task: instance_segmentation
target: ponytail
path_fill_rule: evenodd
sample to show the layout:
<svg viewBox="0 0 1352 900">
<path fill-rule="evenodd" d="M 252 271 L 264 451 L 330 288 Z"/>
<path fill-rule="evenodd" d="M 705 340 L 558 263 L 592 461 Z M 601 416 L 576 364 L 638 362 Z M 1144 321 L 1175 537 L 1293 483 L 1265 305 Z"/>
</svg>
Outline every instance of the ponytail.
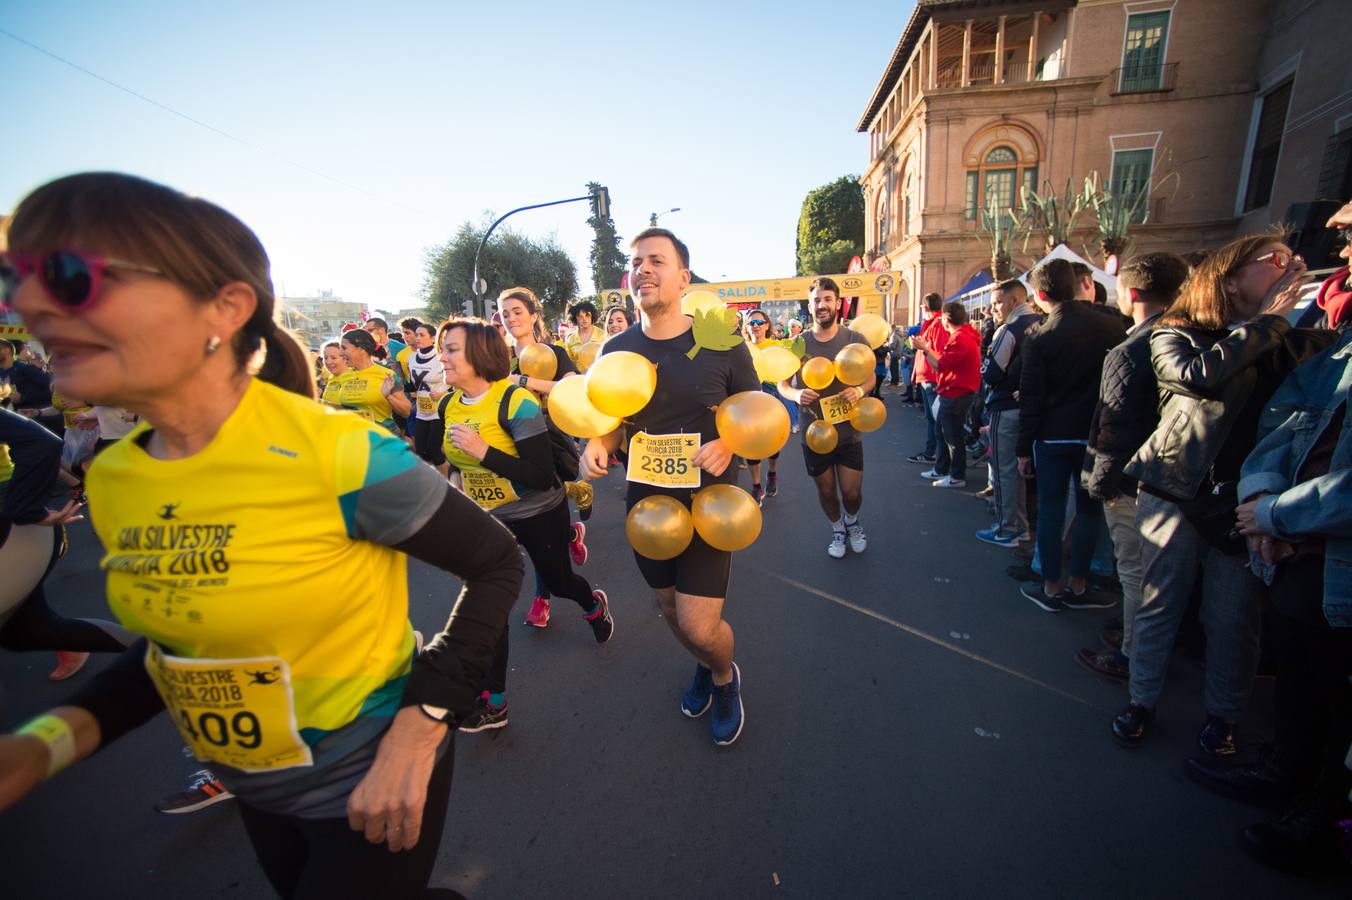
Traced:
<svg viewBox="0 0 1352 900">
<path fill-rule="evenodd" d="M 271 328 L 266 330 L 262 338 L 262 344 L 265 354 L 263 363 L 257 374 L 260 379 L 284 390 L 312 398 L 317 396 L 314 374 L 311 368 L 307 351 L 293 333 L 273 324 Z"/>
</svg>

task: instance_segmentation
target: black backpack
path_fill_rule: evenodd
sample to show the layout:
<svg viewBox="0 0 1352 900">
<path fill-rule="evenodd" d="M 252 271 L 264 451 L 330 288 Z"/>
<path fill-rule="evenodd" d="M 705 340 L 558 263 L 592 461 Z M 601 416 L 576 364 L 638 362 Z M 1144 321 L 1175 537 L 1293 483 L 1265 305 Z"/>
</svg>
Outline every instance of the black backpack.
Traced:
<svg viewBox="0 0 1352 900">
<path fill-rule="evenodd" d="M 578 478 L 580 456 L 573 439 L 562 432 L 546 414 L 545 419 L 551 447 L 555 474 L 563 482 L 573 481 Z M 520 388 L 516 385 L 509 385 L 499 406 L 498 413 L 498 425 L 504 432 L 510 434 L 507 412 L 513 393 Z M 439 416 L 444 420 L 446 406 L 455 392 L 449 392 L 443 397 L 438 409 Z"/>
</svg>

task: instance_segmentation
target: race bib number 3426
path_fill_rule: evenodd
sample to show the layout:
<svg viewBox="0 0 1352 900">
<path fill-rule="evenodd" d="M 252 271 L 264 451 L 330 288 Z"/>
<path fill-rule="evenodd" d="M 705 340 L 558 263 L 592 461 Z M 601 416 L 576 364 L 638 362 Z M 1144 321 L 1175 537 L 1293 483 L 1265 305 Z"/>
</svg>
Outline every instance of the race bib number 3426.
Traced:
<svg viewBox="0 0 1352 900">
<path fill-rule="evenodd" d="M 630 444 L 627 480 L 662 487 L 685 488 L 699 488 L 701 483 L 700 470 L 692 461 L 700 446 L 700 434 L 677 434 L 655 435 L 639 432 L 632 437 Z"/>
<path fill-rule="evenodd" d="M 146 653 L 145 666 L 183 738 L 199 760 L 218 763 L 247 771 L 268 771 L 313 764 L 312 753 L 298 735 L 289 665 L 279 657 L 261 657 L 245 659 L 195 659 L 170 656 L 152 642 Z"/>
</svg>

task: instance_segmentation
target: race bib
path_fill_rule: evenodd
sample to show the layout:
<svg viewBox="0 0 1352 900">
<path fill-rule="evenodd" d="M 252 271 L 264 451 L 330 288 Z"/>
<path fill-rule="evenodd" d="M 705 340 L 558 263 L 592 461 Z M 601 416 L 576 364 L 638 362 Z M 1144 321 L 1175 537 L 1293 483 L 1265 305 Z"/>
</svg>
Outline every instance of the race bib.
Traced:
<svg viewBox="0 0 1352 900">
<path fill-rule="evenodd" d="M 432 414 L 436 412 L 436 401 L 430 396 L 425 396 L 419 395 L 417 398 L 417 409 L 419 413 L 426 414 Z"/>
<path fill-rule="evenodd" d="M 467 469 L 461 471 L 462 482 L 466 495 L 482 508 L 488 511 L 519 499 L 509 480 L 486 469 Z"/>
<path fill-rule="evenodd" d="M 222 764 L 246 771 L 269 771 L 314 764 L 310 749 L 298 735 L 289 667 L 279 656 L 244 659 L 191 659 L 167 655 L 152 641 L 146 653 L 145 666 L 186 744 L 200 761 Z"/>
<path fill-rule="evenodd" d="M 631 439 L 626 477 L 630 481 L 661 487 L 676 488 L 699 488 L 701 481 L 700 469 L 691 462 L 700 447 L 700 435 L 694 434 L 650 435 L 640 431 Z"/>
<path fill-rule="evenodd" d="M 840 394 L 819 398 L 823 420 L 833 425 L 841 422 L 848 421 L 855 404 L 841 396 Z"/>
</svg>

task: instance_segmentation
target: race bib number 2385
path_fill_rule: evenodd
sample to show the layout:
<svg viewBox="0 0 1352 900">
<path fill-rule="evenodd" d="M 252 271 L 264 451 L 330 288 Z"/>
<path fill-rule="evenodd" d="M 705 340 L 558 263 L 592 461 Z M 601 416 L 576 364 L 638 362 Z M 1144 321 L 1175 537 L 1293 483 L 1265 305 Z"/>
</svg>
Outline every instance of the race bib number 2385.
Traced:
<svg viewBox="0 0 1352 900">
<path fill-rule="evenodd" d="M 699 434 L 675 434 L 655 435 L 639 432 L 631 438 L 627 471 L 628 480 L 660 487 L 679 488 L 700 488 L 701 474 L 699 468 L 693 464 L 692 459 L 699 449 L 701 440 Z"/>
</svg>

